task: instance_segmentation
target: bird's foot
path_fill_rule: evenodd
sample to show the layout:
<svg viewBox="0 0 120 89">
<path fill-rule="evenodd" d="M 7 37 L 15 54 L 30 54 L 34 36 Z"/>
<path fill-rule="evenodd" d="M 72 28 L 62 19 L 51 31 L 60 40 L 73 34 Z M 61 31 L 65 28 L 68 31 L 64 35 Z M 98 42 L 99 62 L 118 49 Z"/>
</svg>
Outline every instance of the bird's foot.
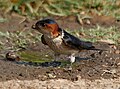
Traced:
<svg viewBox="0 0 120 89">
<path fill-rule="evenodd" d="M 72 70 L 73 69 L 71 65 L 70 65 L 68 69 L 68 70 Z"/>
</svg>

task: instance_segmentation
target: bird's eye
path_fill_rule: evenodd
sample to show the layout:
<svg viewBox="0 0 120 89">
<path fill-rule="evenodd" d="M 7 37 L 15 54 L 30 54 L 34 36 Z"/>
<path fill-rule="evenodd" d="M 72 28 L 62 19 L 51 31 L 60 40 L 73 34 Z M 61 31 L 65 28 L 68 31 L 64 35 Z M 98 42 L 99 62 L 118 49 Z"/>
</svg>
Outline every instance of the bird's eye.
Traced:
<svg viewBox="0 0 120 89">
<path fill-rule="evenodd" d="M 47 25 L 44 23 L 42 23 L 41 26 L 44 27 Z"/>
</svg>

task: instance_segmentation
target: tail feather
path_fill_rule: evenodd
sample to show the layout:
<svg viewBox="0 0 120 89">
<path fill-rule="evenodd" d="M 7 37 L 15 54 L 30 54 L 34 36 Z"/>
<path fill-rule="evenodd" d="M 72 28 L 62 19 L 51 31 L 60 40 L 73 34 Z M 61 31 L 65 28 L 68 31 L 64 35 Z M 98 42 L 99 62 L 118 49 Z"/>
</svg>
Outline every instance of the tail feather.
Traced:
<svg viewBox="0 0 120 89">
<path fill-rule="evenodd" d="M 92 46 L 86 50 L 91 50 L 102 51 L 108 51 L 105 49 L 95 48 L 95 46 Z"/>
<path fill-rule="evenodd" d="M 82 48 L 87 50 L 91 50 L 102 51 L 108 51 L 106 49 L 96 48 L 93 44 L 92 42 L 86 41 L 81 41 L 80 44 L 80 48 L 79 46 L 80 50 Z"/>
</svg>

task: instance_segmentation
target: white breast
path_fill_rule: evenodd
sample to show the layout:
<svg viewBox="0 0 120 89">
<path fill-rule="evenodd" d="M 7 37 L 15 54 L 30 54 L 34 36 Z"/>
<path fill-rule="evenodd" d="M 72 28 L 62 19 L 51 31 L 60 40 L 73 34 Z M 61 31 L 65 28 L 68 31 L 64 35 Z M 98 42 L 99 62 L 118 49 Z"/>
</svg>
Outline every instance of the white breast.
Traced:
<svg viewBox="0 0 120 89">
<path fill-rule="evenodd" d="M 52 39 L 52 41 L 56 44 L 61 44 L 62 42 L 62 38 L 63 37 L 59 36 L 56 38 Z"/>
<path fill-rule="evenodd" d="M 70 54 L 74 52 L 78 52 L 78 50 L 71 49 L 64 44 L 62 39 L 64 35 L 64 34 L 61 35 L 55 38 L 51 38 L 47 35 L 44 36 L 45 40 L 50 48 L 54 51 L 59 53 L 62 54 Z"/>
</svg>

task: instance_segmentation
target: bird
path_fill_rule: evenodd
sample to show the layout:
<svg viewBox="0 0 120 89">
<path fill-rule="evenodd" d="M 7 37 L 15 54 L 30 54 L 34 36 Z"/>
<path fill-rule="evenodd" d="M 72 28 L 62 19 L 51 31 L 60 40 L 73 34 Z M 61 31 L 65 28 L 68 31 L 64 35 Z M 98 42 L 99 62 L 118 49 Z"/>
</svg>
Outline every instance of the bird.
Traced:
<svg viewBox="0 0 120 89">
<path fill-rule="evenodd" d="M 95 45 L 94 47 L 92 42 L 82 40 L 78 38 L 73 35 L 72 35 L 60 27 L 56 21 L 52 19 L 44 19 L 37 21 L 33 26 L 32 24 L 32 28 L 40 32 L 41 34 L 42 32 L 41 40 L 43 44 L 49 46 L 51 50 L 52 49 L 53 50 L 55 54 L 54 53 L 55 57 L 54 60 L 57 60 L 57 57 L 59 57 L 59 55 L 64 54 L 62 55 L 67 55 L 69 56 L 71 65 L 75 62 L 75 55 L 83 50 L 101 50 L 96 48 L 95 49 Z"/>
</svg>

